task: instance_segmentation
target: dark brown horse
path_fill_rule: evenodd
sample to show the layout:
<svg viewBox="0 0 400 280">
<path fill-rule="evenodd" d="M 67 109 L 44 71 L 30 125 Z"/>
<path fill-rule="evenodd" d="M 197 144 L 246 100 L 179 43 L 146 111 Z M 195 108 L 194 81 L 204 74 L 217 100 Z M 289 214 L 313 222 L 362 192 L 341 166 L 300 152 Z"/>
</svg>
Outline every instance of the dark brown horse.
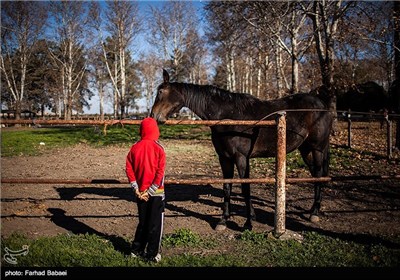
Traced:
<svg viewBox="0 0 400 280">
<path fill-rule="evenodd" d="M 183 107 L 189 108 L 203 120 L 219 120 L 223 119 L 244 120 L 274 119 L 277 111 L 286 111 L 287 125 L 287 154 L 298 148 L 313 177 L 328 176 L 329 160 L 329 140 L 333 118 L 326 104 L 318 96 L 309 94 L 294 94 L 277 100 L 263 101 L 248 94 L 234 93 L 212 86 L 170 82 L 168 72 L 164 70 L 163 75 L 164 82 L 159 85 L 157 95 L 150 115 L 162 124 L 168 117 L 177 112 Z M 211 127 L 212 142 L 218 156 L 224 178 L 228 179 L 233 178 L 235 164 L 240 178 L 249 178 L 250 170 L 249 159 L 257 157 L 274 157 L 276 153 L 276 127 L 272 126 L 261 127 L 237 126 L 216 125 Z M 252 229 L 252 221 L 256 218 L 250 195 L 250 183 L 242 183 L 242 192 L 246 204 L 247 218 L 244 228 Z M 230 199 L 232 184 L 223 184 L 224 196 L 223 215 L 216 228 L 218 230 L 225 229 L 227 220 L 230 216 Z M 321 203 L 321 183 L 316 183 L 314 201 L 311 211 L 311 219 L 317 221 Z"/>
</svg>

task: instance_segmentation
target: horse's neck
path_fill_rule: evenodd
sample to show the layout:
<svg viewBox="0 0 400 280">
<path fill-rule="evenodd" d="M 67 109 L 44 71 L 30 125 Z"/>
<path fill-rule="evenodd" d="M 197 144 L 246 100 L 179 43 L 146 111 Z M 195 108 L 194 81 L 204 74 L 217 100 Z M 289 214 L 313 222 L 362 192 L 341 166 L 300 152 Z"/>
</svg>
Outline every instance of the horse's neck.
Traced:
<svg viewBox="0 0 400 280">
<path fill-rule="evenodd" d="M 196 85 L 190 85 L 186 88 L 185 97 L 185 106 L 195 113 L 199 117 L 204 120 L 215 120 L 220 118 L 220 109 L 213 99 L 206 96 L 207 92 L 201 88 L 204 86 Z"/>
<path fill-rule="evenodd" d="M 271 102 L 258 100 L 258 102 L 254 100 L 251 106 L 245 106 L 238 108 L 234 103 L 227 103 L 227 101 L 223 99 L 218 91 L 219 89 L 206 86 L 194 85 L 190 84 L 186 86 L 184 92 L 185 106 L 194 112 L 199 117 L 204 120 L 233 119 L 259 119 L 265 117 L 269 112 L 276 110 L 276 106 Z"/>
</svg>

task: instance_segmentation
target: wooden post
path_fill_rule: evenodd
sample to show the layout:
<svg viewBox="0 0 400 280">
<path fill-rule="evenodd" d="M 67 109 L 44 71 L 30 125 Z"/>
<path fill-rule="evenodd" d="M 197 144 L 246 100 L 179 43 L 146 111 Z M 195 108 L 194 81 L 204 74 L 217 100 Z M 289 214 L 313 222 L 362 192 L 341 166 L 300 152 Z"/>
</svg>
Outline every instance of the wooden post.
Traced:
<svg viewBox="0 0 400 280">
<path fill-rule="evenodd" d="M 285 112 L 278 113 L 277 126 L 277 145 L 275 181 L 275 200 L 274 235 L 278 237 L 285 233 L 285 205 L 286 199 L 285 194 L 286 172 L 286 123 Z"/>
</svg>

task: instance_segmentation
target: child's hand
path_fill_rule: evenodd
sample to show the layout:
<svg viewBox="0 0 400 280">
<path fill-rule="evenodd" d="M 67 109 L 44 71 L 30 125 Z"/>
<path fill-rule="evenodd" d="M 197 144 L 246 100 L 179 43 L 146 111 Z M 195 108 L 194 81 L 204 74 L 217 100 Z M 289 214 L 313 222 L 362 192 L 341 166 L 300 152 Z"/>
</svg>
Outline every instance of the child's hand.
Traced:
<svg viewBox="0 0 400 280">
<path fill-rule="evenodd" d="M 139 190 L 139 189 L 138 185 L 136 181 L 132 182 L 130 184 L 134 191 L 136 197 L 139 198 L 140 198 L 141 194 Z"/>
<path fill-rule="evenodd" d="M 140 189 L 135 189 L 135 193 L 136 197 L 140 198 L 141 194 L 139 190 Z"/>
<path fill-rule="evenodd" d="M 139 198 L 147 202 L 149 199 L 149 192 L 148 194 L 147 190 L 141 193 Z"/>
</svg>

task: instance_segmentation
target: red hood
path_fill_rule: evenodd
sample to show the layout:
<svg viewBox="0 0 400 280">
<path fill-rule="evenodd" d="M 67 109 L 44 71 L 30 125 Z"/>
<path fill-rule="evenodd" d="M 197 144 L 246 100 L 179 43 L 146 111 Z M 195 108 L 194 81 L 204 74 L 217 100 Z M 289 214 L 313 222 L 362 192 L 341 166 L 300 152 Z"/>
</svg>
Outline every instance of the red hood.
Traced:
<svg viewBox="0 0 400 280">
<path fill-rule="evenodd" d="M 146 117 L 148 118 L 143 119 L 140 126 L 140 133 L 141 139 L 144 139 L 157 141 L 160 135 L 159 129 L 157 123 L 155 119 L 150 117 Z"/>
</svg>

